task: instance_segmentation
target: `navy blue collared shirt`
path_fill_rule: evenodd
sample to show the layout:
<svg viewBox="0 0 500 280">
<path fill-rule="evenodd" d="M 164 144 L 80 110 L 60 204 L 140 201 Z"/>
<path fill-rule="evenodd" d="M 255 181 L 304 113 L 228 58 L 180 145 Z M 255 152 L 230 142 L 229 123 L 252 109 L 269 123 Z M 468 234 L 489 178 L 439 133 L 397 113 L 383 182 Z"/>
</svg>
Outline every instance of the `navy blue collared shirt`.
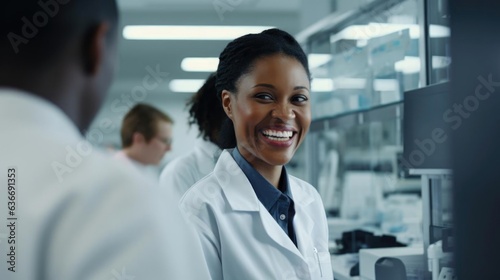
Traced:
<svg viewBox="0 0 500 280">
<path fill-rule="evenodd" d="M 278 187 L 278 189 L 276 188 L 251 166 L 243 157 L 236 147 L 231 153 L 234 159 L 248 179 L 254 190 L 259 200 L 264 206 L 278 224 L 290 238 L 295 245 L 297 246 L 296 238 L 293 226 L 293 220 L 295 213 L 294 204 L 289 186 L 287 173 L 285 167 L 283 168 Z"/>
</svg>

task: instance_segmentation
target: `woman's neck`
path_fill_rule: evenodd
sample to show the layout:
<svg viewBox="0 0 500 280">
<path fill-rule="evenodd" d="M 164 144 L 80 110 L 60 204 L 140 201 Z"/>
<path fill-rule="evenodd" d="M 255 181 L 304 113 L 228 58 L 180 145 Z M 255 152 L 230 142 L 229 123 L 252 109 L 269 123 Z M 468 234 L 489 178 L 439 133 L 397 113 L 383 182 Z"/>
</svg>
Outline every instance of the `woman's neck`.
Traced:
<svg viewBox="0 0 500 280">
<path fill-rule="evenodd" d="M 279 189 L 279 183 L 283 169 L 283 165 L 272 165 L 265 161 L 254 155 L 249 151 L 243 147 L 240 146 L 236 148 L 242 157 L 260 174 L 269 182 L 275 187 Z"/>
<path fill-rule="evenodd" d="M 282 171 L 282 166 L 268 166 L 265 168 L 259 168 L 255 167 L 256 170 L 274 186 L 274 187 L 279 188 L 279 183 Z"/>
<path fill-rule="evenodd" d="M 261 160 L 251 156 L 245 156 L 245 154 L 242 154 L 242 155 L 258 173 L 262 175 L 265 179 L 271 183 L 274 187 L 279 188 L 279 182 L 281 177 L 283 166 L 281 165 L 270 165 L 267 163 Z M 254 160 L 249 159 L 249 158 L 253 158 Z"/>
</svg>

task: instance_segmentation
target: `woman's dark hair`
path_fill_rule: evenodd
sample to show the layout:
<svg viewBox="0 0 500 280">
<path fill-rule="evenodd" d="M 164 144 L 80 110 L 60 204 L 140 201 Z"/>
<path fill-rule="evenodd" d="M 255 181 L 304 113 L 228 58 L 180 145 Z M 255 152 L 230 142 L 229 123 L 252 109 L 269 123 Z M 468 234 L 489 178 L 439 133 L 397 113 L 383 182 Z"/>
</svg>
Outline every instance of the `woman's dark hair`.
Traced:
<svg viewBox="0 0 500 280">
<path fill-rule="evenodd" d="M 219 63 L 217 71 L 216 84 L 217 95 L 221 103 L 221 95 L 223 90 L 227 90 L 233 94 L 237 92 L 236 85 L 241 76 L 250 72 L 256 60 L 260 58 L 277 54 L 282 54 L 294 58 L 301 63 L 310 79 L 310 75 L 307 57 L 300 45 L 291 35 L 284 31 L 277 29 L 270 29 L 258 34 L 249 34 L 238 38 L 229 43 L 219 56 Z M 234 148 L 236 145 L 236 138 L 233 124 L 231 120 L 226 116 L 219 135 L 219 146 L 224 149 L 227 148 Z"/>
<path fill-rule="evenodd" d="M 216 76 L 213 72 L 206 80 L 203 86 L 193 96 L 186 105 L 189 107 L 189 125 L 197 124 L 199 129 L 199 134 L 204 140 L 208 140 L 215 144 L 219 145 L 218 138 L 222 124 L 227 117 L 220 101 L 217 97 L 216 87 L 215 89 Z"/>
</svg>

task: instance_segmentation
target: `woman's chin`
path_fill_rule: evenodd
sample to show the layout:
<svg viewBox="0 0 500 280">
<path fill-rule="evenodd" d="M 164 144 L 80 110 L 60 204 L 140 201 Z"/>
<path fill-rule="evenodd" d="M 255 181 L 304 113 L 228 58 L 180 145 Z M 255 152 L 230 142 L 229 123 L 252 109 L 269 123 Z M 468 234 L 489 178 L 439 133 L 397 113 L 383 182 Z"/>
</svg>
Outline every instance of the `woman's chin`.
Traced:
<svg viewBox="0 0 500 280">
<path fill-rule="evenodd" d="M 267 155 L 264 155 L 265 161 L 269 163 L 270 165 L 275 166 L 281 166 L 285 165 L 290 161 L 293 156 L 294 155 L 290 155 L 287 153 L 282 153 L 274 152 Z"/>
</svg>

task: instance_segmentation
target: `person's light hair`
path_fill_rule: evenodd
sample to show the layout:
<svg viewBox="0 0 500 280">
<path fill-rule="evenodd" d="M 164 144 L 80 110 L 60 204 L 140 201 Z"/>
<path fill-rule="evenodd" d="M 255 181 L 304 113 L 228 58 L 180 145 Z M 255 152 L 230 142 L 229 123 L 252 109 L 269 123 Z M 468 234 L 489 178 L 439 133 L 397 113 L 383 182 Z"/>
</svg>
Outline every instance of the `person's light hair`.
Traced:
<svg viewBox="0 0 500 280">
<path fill-rule="evenodd" d="M 125 148 L 130 147 L 133 143 L 133 135 L 137 132 L 143 135 L 146 141 L 148 142 L 158 134 L 158 122 L 163 121 L 173 124 L 173 119 L 167 114 L 150 105 L 144 104 L 137 104 L 126 114 L 122 123 L 121 134 L 122 147 Z"/>
</svg>

